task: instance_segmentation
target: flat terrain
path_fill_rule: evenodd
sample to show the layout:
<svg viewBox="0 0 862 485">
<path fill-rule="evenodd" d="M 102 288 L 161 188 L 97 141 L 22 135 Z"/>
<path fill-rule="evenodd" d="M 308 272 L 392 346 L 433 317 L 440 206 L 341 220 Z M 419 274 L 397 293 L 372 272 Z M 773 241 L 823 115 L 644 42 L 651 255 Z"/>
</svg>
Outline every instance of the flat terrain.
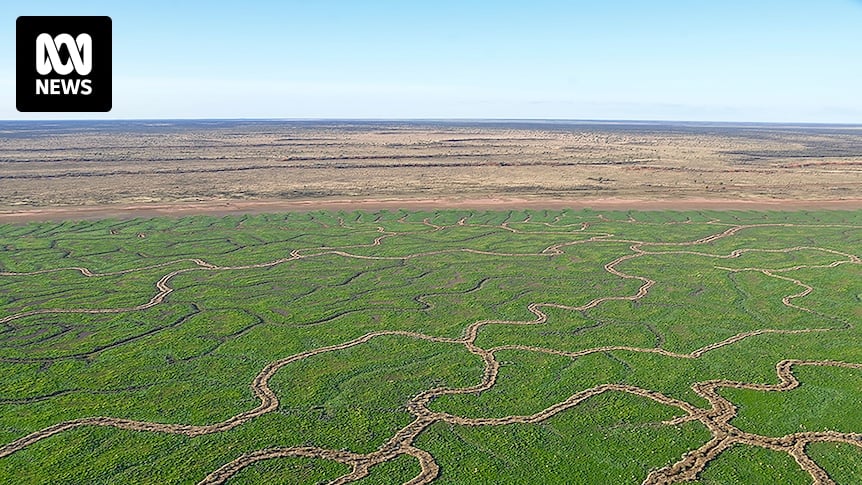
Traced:
<svg viewBox="0 0 862 485">
<path fill-rule="evenodd" d="M 514 211 L 319 211 L 264 215 L 50 222 L 0 225 L 0 480 L 4 483 L 506 483 L 807 483 L 858 483 L 862 462 L 862 211 L 615 211 L 538 209 Z"/>
<path fill-rule="evenodd" d="M 363 199 L 367 211 L 387 207 L 386 201 L 399 200 L 404 208 L 419 198 L 420 208 L 450 206 L 491 199 L 512 202 L 498 208 L 536 207 L 536 200 L 556 200 L 561 207 L 597 206 L 606 200 L 627 201 L 628 208 L 637 208 L 645 201 L 672 201 L 698 208 L 719 208 L 741 200 L 749 204 L 808 201 L 812 204 L 848 204 L 862 208 L 862 126 L 805 125 L 516 121 L 509 122 L 235 121 L 0 122 L 0 212 L 20 211 L 59 206 L 85 206 L 103 209 L 106 216 L 131 206 L 141 212 L 167 204 L 187 208 L 201 201 L 216 201 L 220 204 L 254 201 L 286 204 L 268 209 L 296 210 L 296 203 L 343 203 Z M 213 210 L 209 204 L 197 211 Z"/>
</svg>

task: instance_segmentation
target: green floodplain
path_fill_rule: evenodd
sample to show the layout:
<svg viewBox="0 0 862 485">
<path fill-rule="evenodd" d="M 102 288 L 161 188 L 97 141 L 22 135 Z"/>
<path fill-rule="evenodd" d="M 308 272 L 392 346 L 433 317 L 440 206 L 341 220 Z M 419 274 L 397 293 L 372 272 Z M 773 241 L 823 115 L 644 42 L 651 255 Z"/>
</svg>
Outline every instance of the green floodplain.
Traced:
<svg viewBox="0 0 862 485">
<path fill-rule="evenodd" d="M 780 212 L 534 210 L 505 212 L 445 211 L 311 212 L 264 215 L 52 222 L 0 225 L 0 482 L 14 484 L 71 483 L 324 483 L 341 479 L 373 484 L 433 481 L 442 484 L 527 483 L 658 483 L 682 480 L 688 472 L 701 484 L 760 483 L 808 484 L 821 473 L 840 485 L 862 481 L 862 211 Z M 703 455 L 702 465 L 685 464 Z"/>
</svg>

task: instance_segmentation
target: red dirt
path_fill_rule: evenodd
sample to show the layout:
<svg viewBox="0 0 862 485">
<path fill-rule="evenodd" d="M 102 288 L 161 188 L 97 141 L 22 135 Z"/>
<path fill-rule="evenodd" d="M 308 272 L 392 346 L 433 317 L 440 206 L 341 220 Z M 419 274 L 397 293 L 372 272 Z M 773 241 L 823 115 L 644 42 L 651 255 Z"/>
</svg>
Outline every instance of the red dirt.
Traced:
<svg viewBox="0 0 862 485">
<path fill-rule="evenodd" d="M 122 218 L 194 215 L 198 214 L 229 215 L 292 211 L 335 210 L 355 210 L 404 209 L 408 210 L 469 209 L 485 210 L 586 208 L 616 210 L 851 210 L 862 209 L 862 198 L 853 198 L 829 200 L 775 199 L 720 199 L 698 198 L 663 199 L 583 198 L 560 199 L 556 198 L 515 198 L 490 197 L 486 198 L 429 198 L 331 199 L 286 200 L 221 200 L 123 205 L 110 205 L 27 208 L 9 208 L 0 210 L 0 223 L 112 218 Z"/>
</svg>

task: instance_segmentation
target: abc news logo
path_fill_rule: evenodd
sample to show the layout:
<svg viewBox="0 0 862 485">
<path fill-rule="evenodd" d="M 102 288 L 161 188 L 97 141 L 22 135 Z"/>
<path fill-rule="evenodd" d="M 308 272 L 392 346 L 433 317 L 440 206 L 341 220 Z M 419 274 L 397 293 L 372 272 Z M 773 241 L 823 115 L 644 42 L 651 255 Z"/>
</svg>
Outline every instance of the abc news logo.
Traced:
<svg viewBox="0 0 862 485">
<path fill-rule="evenodd" d="M 25 17 L 18 17 L 16 32 L 16 104 L 19 112 L 61 112 L 110 111 L 112 102 L 111 85 L 111 17 Z"/>
<path fill-rule="evenodd" d="M 79 76 L 87 76 L 92 70 L 92 40 L 89 34 L 81 34 L 74 38 L 68 34 L 61 34 L 54 37 L 44 32 L 36 38 L 36 70 L 41 75 L 46 76 L 54 72 L 59 75 L 68 75 L 74 70 Z M 36 94 L 74 94 L 90 95 L 92 91 L 91 80 L 87 79 L 36 79 Z M 60 51 L 61 46 L 66 47 L 69 53 L 69 60 L 65 63 L 61 60 Z"/>
</svg>

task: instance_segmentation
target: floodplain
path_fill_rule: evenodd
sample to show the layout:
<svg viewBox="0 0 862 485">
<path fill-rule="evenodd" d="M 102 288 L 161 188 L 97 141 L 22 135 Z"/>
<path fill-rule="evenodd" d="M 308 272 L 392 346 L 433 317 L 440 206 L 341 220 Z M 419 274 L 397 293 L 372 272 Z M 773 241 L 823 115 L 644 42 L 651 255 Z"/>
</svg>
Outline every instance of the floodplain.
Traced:
<svg viewBox="0 0 862 485">
<path fill-rule="evenodd" d="M 506 211 L 450 210 L 309 211 L 272 214 L 21 223 L 0 225 L 0 479 L 6 483 L 563 483 L 844 483 L 855 483 L 862 474 L 862 211 L 640 211 L 531 209 Z"/>
</svg>

